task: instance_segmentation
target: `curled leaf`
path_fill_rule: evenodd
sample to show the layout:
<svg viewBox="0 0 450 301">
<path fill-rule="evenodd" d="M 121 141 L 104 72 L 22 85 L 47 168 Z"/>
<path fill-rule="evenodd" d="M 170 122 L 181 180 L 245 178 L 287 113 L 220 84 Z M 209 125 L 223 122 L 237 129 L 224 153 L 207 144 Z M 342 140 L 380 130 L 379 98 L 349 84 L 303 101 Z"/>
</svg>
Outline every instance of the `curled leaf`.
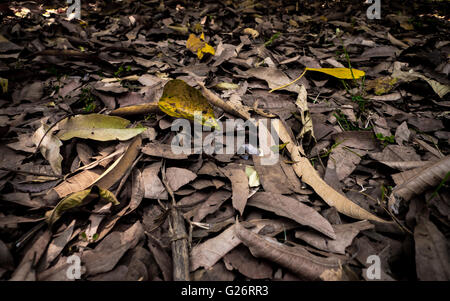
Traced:
<svg viewBox="0 0 450 301">
<path fill-rule="evenodd" d="M 101 201 L 111 202 L 115 205 L 119 204 L 115 196 L 109 191 L 105 189 L 102 189 L 97 186 L 93 186 L 92 188 L 77 192 L 71 194 L 60 201 L 55 207 L 55 208 L 45 213 L 47 224 L 52 225 L 61 217 L 63 213 L 70 209 L 82 206 L 97 198 Z"/>
<path fill-rule="evenodd" d="M 389 200 L 389 208 L 395 212 L 397 212 L 402 200 L 407 201 L 412 197 L 421 193 L 428 189 L 429 189 L 438 185 L 450 171 L 450 155 L 449 155 L 430 165 L 425 167 L 416 168 L 419 172 L 400 185 L 396 186 L 393 190 Z"/>
<path fill-rule="evenodd" d="M 302 157 L 300 154 L 299 147 L 295 144 L 284 126 L 279 119 L 275 119 L 271 122 L 281 140 L 285 143 L 289 142 L 286 147 L 291 156 L 292 160 L 296 162 L 293 166 L 295 172 L 302 180 L 302 181 L 311 186 L 318 195 L 329 205 L 335 207 L 338 212 L 354 218 L 362 220 L 367 219 L 382 222 L 387 222 L 362 208 L 332 188 L 322 179 L 306 157 Z"/>
<path fill-rule="evenodd" d="M 280 243 L 273 239 L 255 233 L 247 229 L 238 222 L 236 222 L 235 229 L 236 236 L 247 246 L 255 257 L 264 258 L 279 264 L 284 267 L 290 270 L 304 279 L 313 280 L 319 279 L 320 275 L 327 269 L 336 269 L 339 267 L 339 263 L 338 259 L 331 257 L 328 258 L 315 256 L 302 247 L 301 246 L 291 247 Z"/>
</svg>

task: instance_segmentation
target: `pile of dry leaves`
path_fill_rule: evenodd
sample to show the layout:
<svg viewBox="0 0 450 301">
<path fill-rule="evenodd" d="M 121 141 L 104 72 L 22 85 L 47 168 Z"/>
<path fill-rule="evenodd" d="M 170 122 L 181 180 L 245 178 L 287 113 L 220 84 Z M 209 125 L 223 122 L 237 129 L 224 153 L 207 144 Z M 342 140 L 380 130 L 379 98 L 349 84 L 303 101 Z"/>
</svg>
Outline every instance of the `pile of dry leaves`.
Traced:
<svg viewBox="0 0 450 301">
<path fill-rule="evenodd" d="M 249 279 L 294 280 L 450 280 L 449 240 L 450 228 L 450 199 L 448 180 L 450 174 L 449 87 L 450 56 L 449 19 L 440 2 L 428 5 L 382 6 L 382 19 L 368 20 L 364 1 L 282 1 L 192 1 L 81 1 L 81 20 L 67 20 L 65 1 L 13 2 L 1 6 L 0 57 L 0 280 L 236 280 Z M 195 109 L 209 117 L 201 122 L 216 126 L 218 121 L 242 119 L 265 129 L 261 121 L 268 120 L 280 141 L 270 147 L 281 155 L 274 165 L 264 165 L 262 153 L 247 143 L 244 153 L 176 153 L 170 145 L 177 132 L 170 129 L 175 119 L 192 119 Z M 247 128 L 237 128 L 230 134 L 249 134 Z"/>
</svg>

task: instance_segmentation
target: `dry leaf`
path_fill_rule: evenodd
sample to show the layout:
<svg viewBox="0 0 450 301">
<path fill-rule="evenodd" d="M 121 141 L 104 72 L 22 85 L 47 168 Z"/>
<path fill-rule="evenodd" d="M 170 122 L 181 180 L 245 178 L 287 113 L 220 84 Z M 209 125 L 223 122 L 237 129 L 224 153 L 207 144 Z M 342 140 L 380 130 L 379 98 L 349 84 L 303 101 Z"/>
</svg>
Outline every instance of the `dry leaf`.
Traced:
<svg viewBox="0 0 450 301">
<path fill-rule="evenodd" d="M 389 209 L 397 213 L 402 200 L 403 201 L 409 201 L 414 195 L 418 195 L 422 193 L 428 189 L 432 188 L 438 185 L 450 171 L 450 155 L 437 161 L 431 165 L 425 167 L 422 167 L 420 173 L 416 174 L 405 182 L 400 185 L 396 186 L 393 190 L 389 199 Z"/>
<path fill-rule="evenodd" d="M 145 128 L 125 128 L 131 123 L 127 120 L 120 117 L 97 114 L 90 114 L 86 115 L 78 115 L 73 117 L 69 117 L 59 122 L 55 128 L 59 132 L 55 135 L 62 140 L 67 140 L 75 137 L 100 141 L 119 140 L 127 140 L 132 138 L 146 130 Z"/>
<path fill-rule="evenodd" d="M 317 194 L 330 206 L 334 207 L 341 213 L 357 219 L 364 220 L 364 219 L 387 222 L 383 220 L 365 210 L 342 195 L 325 183 L 313 167 L 308 159 L 301 156 L 298 148 L 289 135 L 286 129 L 279 119 L 275 119 L 272 123 L 276 130 L 280 138 L 284 143 L 288 143 L 286 147 L 291 156 L 292 160 L 296 162 L 293 166 L 294 170 L 301 180 L 312 187 Z"/>
<path fill-rule="evenodd" d="M 302 231 L 300 230 L 295 232 L 295 237 L 301 239 L 311 245 L 318 249 L 330 252 L 341 254 L 345 254 L 345 249 L 351 244 L 353 240 L 360 231 L 374 228 L 374 226 L 367 221 L 359 221 L 354 223 L 346 224 L 333 225 L 333 228 L 336 235 L 336 240 L 331 240 L 325 237 L 319 235 L 310 231 Z"/>
<path fill-rule="evenodd" d="M 194 34 L 190 34 L 188 39 L 186 43 L 186 47 L 194 53 L 197 54 L 198 58 L 201 59 L 203 58 L 204 54 L 209 53 L 213 55 L 215 54 L 215 52 L 214 48 L 207 43 L 205 42 L 205 38 L 203 32 L 200 37 L 200 38 L 196 37 Z"/>
<path fill-rule="evenodd" d="M 302 225 L 310 226 L 312 228 L 320 232 L 333 239 L 335 239 L 336 235 L 330 223 L 312 208 L 304 204 L 293 198 L 269 192 L 258 192 L 248 199 L 247 205 L 274 212 L 278 215 L 292 219 Z"/>
<path fill-rule="evenodd" d="M 62 146 L 62 143 L 59 138 L 55 136 L 50 132 L 46 134 L 47 131 L 50 127 L 43 123 L 42 125 L 35 133 L 32 137 L 32 140 L 36 146 L 41 142 L 40 147 L 40 151 L 44 158 L 49 161 L 50 165 L 52 169 L 56 175 L 61 175 L 62 173 L 61 163 L 63 158 L 60 154 L 60 146 Z"/>
<path fill-rule="evenodd" d="M 332 257 L 328 258 L 315 256 L 299 246 L 295 247 L 290 247 L 280 243 L 275 240 L 255 233 L 247 229 L 238 222 L 237 222 L 234 229 L 237 236 L 250 250 L 253 255 L 258 258 L 264 258 L 277 263 L 284 267 L 285 267 L 304 279 L 313 280 L 317 280 L 324 271 L 328 269 L 334 269 L 339 267 L 339 261 L 335 258 Z"/>
<path fill-rule="evenodd" d="M 218 125 L 215 119 L 213 110 L 207 100 L 200 91 L 190 86 L 186 82 L 176 79 L 168 82 L 164 87 L 163 94 L 158 103 L 160 109 L 165 113 L 173 117 L 188 119 L 210 127 L 215 127 Z M 195 114 L 201 114 L 201 120 L 196 120 Z"/>
<path fill-rule="evenodd" d="M 232 201 L 233 207 L 237 209 L 240 213 L 242 215 L 247 202 L 247 199 L 249 195 L 249 191 L 248 180 L 247 176 L 244 170 L 244 166 L 240 166 L 235 164 L 230 164 L 225 167 L 220 169 L 231 182 L 232 186 Z"/>
</svg>

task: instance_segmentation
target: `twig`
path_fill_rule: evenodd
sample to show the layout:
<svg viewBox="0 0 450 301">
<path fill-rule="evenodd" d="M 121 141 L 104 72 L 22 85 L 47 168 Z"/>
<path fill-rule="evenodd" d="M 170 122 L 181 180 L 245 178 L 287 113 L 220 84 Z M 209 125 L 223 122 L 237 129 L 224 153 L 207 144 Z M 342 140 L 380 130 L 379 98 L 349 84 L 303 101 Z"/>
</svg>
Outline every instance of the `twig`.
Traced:
<svg viewBox="0 0 450 301">
<path fill-rule="evenodd" d="M 171 198 L 171 208 L 170 208 L 172 235 L 171 243 L 172 247 L 173 273 L 173 281 L 190 281 L 189 272 L 189 262 L 188 241 L 188 237 L 187 235 L 183 217 L 180 213 L 176 207 L 176 203 L 173 191 L 172 190 L 167 181 L 165 167 L 165 161 L 163 158 L 162 173 L 162 181 L 167 191 Z"/>
</svg>

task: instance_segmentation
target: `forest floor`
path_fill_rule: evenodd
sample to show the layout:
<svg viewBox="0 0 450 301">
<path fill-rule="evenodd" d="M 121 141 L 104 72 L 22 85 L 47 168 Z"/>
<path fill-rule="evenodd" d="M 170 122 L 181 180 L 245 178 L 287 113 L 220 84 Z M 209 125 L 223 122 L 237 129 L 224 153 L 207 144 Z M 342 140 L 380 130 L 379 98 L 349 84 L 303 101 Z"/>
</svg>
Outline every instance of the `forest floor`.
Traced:
<svg viewBox="0 0 450 301">
<path fill-rule="evenodd" d="M 373 18 L 377 8 L 361 1 L 267 1 L 81 1 L 81 19 L 68 20 L 66 1 L 15 1 L 0 5 L 0 265 L 0 280 L 242 280 L 247 279 L 298 280 L 450 280 L 450 198 L 448 180 L 450 173 L 450 41 L 448 5 L 440 1 L 381 1 L 380 19 Z M 171 143 L 182 135 L 172 127 L 184 119 L 183 129 L 200 124 L 192 122 L 196 110 L 207 116 L 200 123 L 216 125 L 213 132 L 207 127 L 196 135 L 204 140 L 202 150 L 190 153 L 177 153 Z M 220 146 L 230 146 L 240 134 L 246 142 L 222 152 Z M 226 121 L 239 121 L 246 124 L 227 128 Z M 182 142 L 190 151 L 189 131 Z M 261 140 L 272 130 L 268 146 Z M 213 136 L 215 152 L 207 151 Z M 300 80 L 285 87 L 304 72 L 309 69 Z"/>
</svg>

